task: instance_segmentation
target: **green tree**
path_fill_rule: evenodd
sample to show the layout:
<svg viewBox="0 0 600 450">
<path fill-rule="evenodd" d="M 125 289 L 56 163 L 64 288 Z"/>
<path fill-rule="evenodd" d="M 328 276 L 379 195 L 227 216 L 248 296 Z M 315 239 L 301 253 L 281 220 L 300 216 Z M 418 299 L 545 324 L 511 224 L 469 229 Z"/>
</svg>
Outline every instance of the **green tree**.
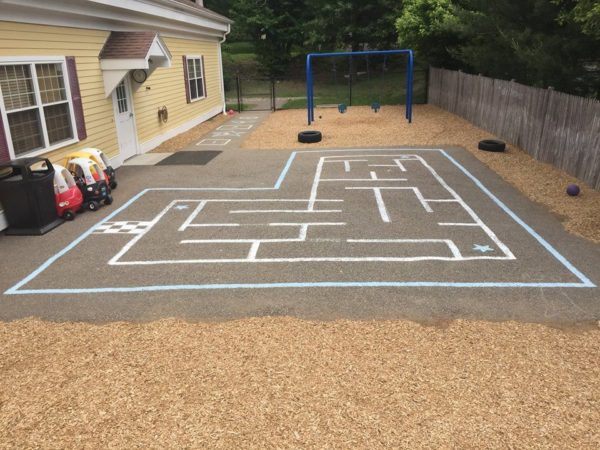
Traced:
<svg viewBox="0 0 600 450">
<path fill-rule="evenodd" d="M 396 46 L 396 31 L 393 25 L 395 20 L 401 9 L 402 2 L 395 0 L 306 0 L 306 5 L 311 18 L 306 25 L 308 31 L 307 40 L 308 45 L 315 49 L 331 50 L 350 49 L 354 51 L 362 49 L 363 47 L 383 49 Z"/>
<path fill-rule="evenodd" d="M 587 35 L 600 41 L 600 3 L 596 0 L 579 0 L 575 1 L 571 0 L 556 0 L 555 2 L 564 8 L 560 17 L 560 22 L 564 23 L 568 21 L 572 21 L 580 26 L 583 32 Z"/>
<path fill-rule="evenodd" d="M 293 47 L 303 44 L 305 33 L 306 9 L 302 1 L 290 0 L 235 0 L 230 9 L 231 15 L 239 32 L 250 37 L 254 41 L 258 59 L 267 74 L 273 76 L 284 74 L 291 60 Z"/>
<path fill-rule="evenodd" d="M 411 48 L 416 51 L 417 56 L 426 59 L 430 64 L 450 68 L 460 68 L 460 62 L 450 54 L 450 50 L 461 42 L 460 24 L 457 15 L 456 8 L 450 0 L 405 0 L 404 7 L 400 16 L 395 23 L 398 34 L 398 42 L 401 48 Z"/>
<path fill-rule="evenodd" d="M 400 42 L 412 46 L 432 63 L 451 68 L 457 68 L 498 78 L 513 79 L 526 84 L 543 87 L 552 86 L 556 89 L 581 95 L 598 95 L 597 77 L 590 69 L 600 61 L 598 40 L 584 32 L 582 24 L 577 22 L 575 10 L 582 2 L 571 1 L 559 3 L 546 0 L 496 0 L 492 2 L 481 0 L 407 0 L 403 13 L 396 23 Z"/>
<path fill-rule="evenodd" d="M 232 0 L 204 0 L 204 6 L 209 9 L 222 15 L 228 16 L 230 11 Z"/>
</svg>

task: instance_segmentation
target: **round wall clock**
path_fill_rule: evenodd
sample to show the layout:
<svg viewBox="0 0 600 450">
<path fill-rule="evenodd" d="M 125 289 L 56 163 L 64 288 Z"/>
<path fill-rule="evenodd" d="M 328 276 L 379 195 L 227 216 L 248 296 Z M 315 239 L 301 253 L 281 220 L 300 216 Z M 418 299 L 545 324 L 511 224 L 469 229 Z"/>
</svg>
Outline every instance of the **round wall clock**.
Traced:
<svg viewBox="0 0 600 450">
<path fill-rule="evenodd" d="M 147 77 L 147 73 L 146 70 L 141 69 L 137 69 L 132 72 L 132 77 L 136 82 L 140 84 L 146 81 Z"/>
</svg>

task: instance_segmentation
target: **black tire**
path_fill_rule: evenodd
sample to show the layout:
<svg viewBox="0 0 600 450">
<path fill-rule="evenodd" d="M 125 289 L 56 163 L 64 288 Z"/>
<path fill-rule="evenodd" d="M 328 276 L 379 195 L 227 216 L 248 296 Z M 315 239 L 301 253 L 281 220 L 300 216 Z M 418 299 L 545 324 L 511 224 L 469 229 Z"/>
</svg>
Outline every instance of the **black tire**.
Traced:
<svg viewBox="0 0 600 450">
<path fill-rule="evenodd" d="M 298 133 L 298 141 L 302 143 L 316 143 L 321 141 L 322 139 L 322 134 L 320 131 L 314 130 L 305 130 L 307 131 L 302 131 Z"/>
<path fill-rule="evenodd" d="M 73 211 L 69 210 L 66 210 L 63 215 L 63 219 L 67 221 L 71 221 L 74 220 L 75 216 L 75 214 Z"/>
<path fill-rule="evenodd" d="M 113 202 L 113 197 L 109 195 L 104 199 L 104 204 L 107 205 L 111 205 Z"/>
<path fill-rule="evenodd" d="M 110 187 L 112 190 L 116 189 L 118 185 L 117 181 L 111 181 L 110 183 Z"/>
<path fill-rule="evenodd" d="M 506 145 L 503 141 L 495 140 L 483 140 L 479 142 L 478 147 L 481 150 L 493 152 L 504 152 L 506 147 Z"/>
<path fill-rule="evenodd" d="M 93 211 L 99 210 L 98 209 L 100 205 L 97 201 L 91 201 L 87 206 L 88 210 Z"/>
</svg>

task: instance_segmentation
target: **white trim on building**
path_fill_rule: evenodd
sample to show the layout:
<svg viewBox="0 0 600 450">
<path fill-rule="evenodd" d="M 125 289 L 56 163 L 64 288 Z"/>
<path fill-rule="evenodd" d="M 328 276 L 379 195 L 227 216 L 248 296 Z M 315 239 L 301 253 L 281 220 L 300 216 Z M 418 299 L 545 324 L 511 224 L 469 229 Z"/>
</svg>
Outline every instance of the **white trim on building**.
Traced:
<svg viewBox="0 0 600 450">
<path fill-rule="evenodd" d="M 156 30 L 164 36 L 221 40 L 226 34 L 232 21 L 208 10 L 188 5 L 172 0 L 8 0 L 0 0 L 1 20 L 26 23 L 115 31 Z"/>
</svg>

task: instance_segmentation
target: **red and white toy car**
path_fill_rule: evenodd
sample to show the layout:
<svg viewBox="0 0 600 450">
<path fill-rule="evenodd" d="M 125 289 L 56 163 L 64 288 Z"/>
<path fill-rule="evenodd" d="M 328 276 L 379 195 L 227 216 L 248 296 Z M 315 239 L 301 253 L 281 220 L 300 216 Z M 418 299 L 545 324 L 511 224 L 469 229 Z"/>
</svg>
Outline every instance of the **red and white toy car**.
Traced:
<svg viewBox="0 0 600 450">
<path fill-rule="evenodd" d="M 106 205 L 110 205 L 113 201 L 110 188 L 108 184 L 108 179 L 105 174 L 95 162 L 87 158 L 74 158 L 68 162 L 67 168 L 74 178 L 77 185 L 83 196 L 83 209 L 87 209 L 91 211 L 96 211 L 102 202 Z"/>
<path fill-rule="evenodd" d="M 54 179 L 55 202 L 58 215 L 66 220 L 73 220 L 76 212 L 81 209 L 83 202 L 83 196 L 74 179 L 70 172 L 64 167 L 55 163 L 53 166 L 55 171 Z"/>
</svg>

